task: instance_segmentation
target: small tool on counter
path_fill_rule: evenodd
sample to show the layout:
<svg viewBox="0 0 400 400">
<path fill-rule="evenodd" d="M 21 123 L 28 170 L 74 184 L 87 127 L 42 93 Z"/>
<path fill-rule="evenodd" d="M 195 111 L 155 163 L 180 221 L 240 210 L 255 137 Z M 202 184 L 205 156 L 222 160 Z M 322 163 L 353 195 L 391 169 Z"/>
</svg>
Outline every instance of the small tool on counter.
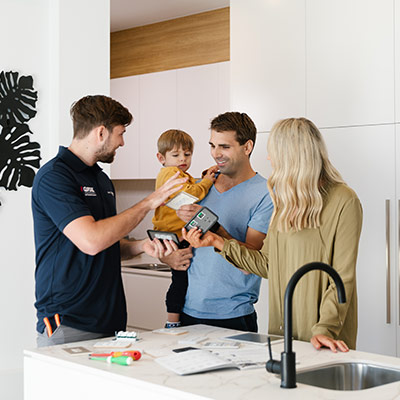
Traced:
<svg viewBox="0 0 400 400">
<path fill-rule="evenodd" d="M 131 351 L 115 351 L 107 353 L 92 353 L 88 356 L 93 357 L 108 357 L 110 356 L 115 358 L 116 357 L 126 356 L 131 357 L 135 361 L 139 360 L 141 357 L 141 352 L 137 350 L 133 350 Z"/>
<path fill-rule="evenodd" d="M 133 358 L 129 356 L 123 356 L 115 357 L 111 356 L 105 357 L 93 357 L 89 356 L 90 361 L 91 360 L 104 361 L 110 364 L 113 363 L 120 365 L 127 366 L 132 364 L 133 362 Z"/>
<path fill-rule="evenodd" d="M 44 317 L 43 319 L 45 326 L 47 330 L 48 337 L 51 337 L 53 333 L 52 327 L 48 317 Z M 61 323 L 60 322 L 60 317 L 58 313 L 57 312 L 54 316 L 54 319 L 56 323 L 56 326 L 59 327 Z"/>
</svg>

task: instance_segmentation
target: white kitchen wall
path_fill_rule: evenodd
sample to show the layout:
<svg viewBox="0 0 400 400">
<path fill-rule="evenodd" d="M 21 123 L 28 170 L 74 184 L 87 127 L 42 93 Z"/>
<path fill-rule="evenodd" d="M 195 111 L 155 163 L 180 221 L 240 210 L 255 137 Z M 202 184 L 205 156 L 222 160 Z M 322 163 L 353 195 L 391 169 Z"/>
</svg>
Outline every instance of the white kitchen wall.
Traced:
<svg viewBox="0 0 400 400">
<path fill-rule="evenodd" d="M 2 0 L 0 32 L 1 42 L 0 71 L 17 71 L 20 75 L 33 75 L 34 88 L 38 91 L 37 116 L 28 122 L 33 133 L 31 140 L 41 143 L 41 165 L 56 154 L 59 144 L 68 145 L 72 136 L 72 128 L 69 117 L 69 109 L 71 102 L 86 94 L 109 94 L 109 0 Z M 0 284 L 1 328 L 0 333 L 0 398 L 10 400 L 23 398 L 23 349 L 36 346 L 34 295 L 34 253 L 33 228 L 30 203 L 31 188 L 19 187 L 17 191 L 7 191 L 0 187 L 0 253 L 1 257 Z"/>
</svg>

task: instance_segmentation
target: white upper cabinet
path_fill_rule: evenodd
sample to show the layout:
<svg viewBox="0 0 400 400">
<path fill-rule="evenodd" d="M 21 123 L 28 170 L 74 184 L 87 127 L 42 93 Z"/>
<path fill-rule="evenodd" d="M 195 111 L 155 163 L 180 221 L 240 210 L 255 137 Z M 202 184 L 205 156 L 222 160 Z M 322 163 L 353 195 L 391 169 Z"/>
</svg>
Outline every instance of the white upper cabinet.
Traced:
<svg viewBox="0 0 400 400">
<path fill-rule="evenodd" d="M 250 1 L 236 0 L 231 0 L 231 105 L 233 110 L 248 113 L 255 123 L 259 132 L 266 132 L 270 130 L 273 123 L 279 119 L 305 115 L 305 0 L 284 0 L 280 1 L 266 0 L 254 0 Z"/>
<path fill-rule="evenodd" d="M 395 120 L 398 124 L 400 121 L 400 0 L 395 0 L 395 8 L 394 6 L 395 17 L 395 73 Z"/>
<path fill-rule="evenodd" d="M 161 167 L 156 157 L 157 149 L 157 140 L 162 133 L 169 129 L 181 129 L 191 135 L 195 143 L 192 165 L 188 172 L 195 177 L 200 177 L 202 171 L 215 163 L 210 155 L 209 146 L 210 133 L 209 129 L 210 121 L 219 114 L 229 110 L 229 89 L 230 75 L 229 62 L 224 62 L 195 67 L 185 68 L 111 80 L 111 96 L 129 108 L 135 118 L 132 126 L 128 128 L 125 137 L 126 145 L 117 151 L 117 155 L 111 169 L 111 178 L 116 179 L 155 179 Z"/>
<path fill-rule="evenodd" d="M 119 78 L 111 80 L 111 97 L 117 100 L 126 107 L 127 107 L 133 116 L 133 122 L 126 129 L 124 136 L 125 145 L 117 150 L 116 156 L 110 168 L 111 177 L 117 176 L 121 179 L 129 179 L 130 177 L 139 175 L 139 143 L 140 139 L 139 134 L 139 76 L 132 76 L 125 78 Z"/>
<path fill-rule="evenodd" d="M 267 144 L 269 133 L 258 133 L 256 139 L 255 147 L 252 154 L 250 159 L 253 169 L 265 178 L 268 178 L 272 170 L 270 161 L 267 158 L 268 155 L 267 150 Z"/>
<path fill-rule="evenodd" d="M 177 109 L 176 105 L 177 85 L 177 70 L 172 70 L 142 75 L 139 77 L 140 87 L 140 178 L 155 178 L 160 170 L 161 166 L 156 157 L 157 149 L 157 141 L 160 135 L 166 130 L 176 128 L 177 124 Z"/>
<path fill-rule="evenodd" d="M 193 176 L 200 177 L 203 170 L 215 164 L 210 154 L 209 137 L 210 139 L 210 120 L 222 112 L 229 111 L 228 105 L 225 98 L 229 98 L 229 92 L 228 87 L 222 84 L 227 82 L 229 78 L 229 63 L 217 63 L 204 66 L 185 68 L 177 71 L 177 110 L 178 120 L 177 126 L 193 137 L 195 144 L 191 167 L 188 172 Z M 224 87 L 220 91 L 220 85 Z"/>
<path fill-rule="evenodd" d="M 393 0 L 307 0 L 306 58 L 307 72 L 307 116 L 319 126 L 324 127 L 390 123 L 394 123 L 394 96 L 393 87 L 394 83 Z"/>
</svg>

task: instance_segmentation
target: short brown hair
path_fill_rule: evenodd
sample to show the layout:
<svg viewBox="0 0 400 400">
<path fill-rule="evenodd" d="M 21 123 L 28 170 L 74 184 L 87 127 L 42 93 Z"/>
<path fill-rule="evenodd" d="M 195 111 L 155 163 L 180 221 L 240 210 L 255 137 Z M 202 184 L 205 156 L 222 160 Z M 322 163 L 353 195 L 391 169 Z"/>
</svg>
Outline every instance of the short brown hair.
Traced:
<svg viewBox="0 0 400 400">
<path fill-rule="evenodd" d="M 103 125 L 108 131 L 112 132 L 113 128 L 118 125 L 128 126 L 131 122 L 133 118 L 129 110 L 117 101 L 109 97 L 102 95 L 95 95 L 93 96 L 86 96 L 75 102 L 71 105 L 70 113 L 73 123 L 74 138 L 81 139 L 87 136 L 91 130 L 99 126 Z"/>
<path fill-rule="evenodd" d="M 174 129 L 170 129 L 162 133 L 159 138 L 157 144 L 158 148 L 158 152 L 165 156 L 166 152 L 171 150 L 175 147 L 182 147 L 183 150 L 187 150 L 193 152 L 194 146 L 194 142 L 191 136 L 185 132 L 181 130 Z"/>
<path fill-rule="evenodd" d="M 255 144 L 257 131 L 254 123 L 251 119 L 246 113 L 234 112 L 227 112 L 216 117 L 211 121 L 210 129 L 217 132 L 236 131 L 236 139 L 239 144 L 243 145 L 249 140 L 253 141 L 253 147 Z"/>
</svg>

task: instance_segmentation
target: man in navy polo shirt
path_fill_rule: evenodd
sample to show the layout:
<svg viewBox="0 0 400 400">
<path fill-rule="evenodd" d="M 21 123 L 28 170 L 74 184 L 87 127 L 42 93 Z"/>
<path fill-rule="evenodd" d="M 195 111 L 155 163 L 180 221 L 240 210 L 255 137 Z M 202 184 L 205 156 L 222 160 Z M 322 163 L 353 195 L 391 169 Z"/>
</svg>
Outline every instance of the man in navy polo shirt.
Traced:
<svg viewBox="0 0 400 400">
<path fill-rule="evenodd" d="M 43 346 L 84 340 L 113 335 L 117 331 L 126 329 L 126 306 L 121 276 L 120 258 L 129 258 L 144 251 L 154 257 L 159 258 L 177 247 L 165 240 L 165 247 L 157 240 L 152 242 L 148 240 L 130 241 L 122 239 L 139 224 L 147 213 L 160 205 L 172 194 L 181 188 L 185 179 L 179 179 L 175 176 L 143 200 L 120 214 L 116 214 L 115 190 L 111 181 L 96 162 L 112 163 L 117 148 L 124 145 L 123 134 L 133 118 L 128 109 L 107 96 L 85 96 L 71 106 L 74 136 L 69 148 L 60 147 L 58 155 L 40 168 L 35 178 L 32 191 L 32 202 L 36 255 L 36 297 L 38 346 Z"/>
</svg>

